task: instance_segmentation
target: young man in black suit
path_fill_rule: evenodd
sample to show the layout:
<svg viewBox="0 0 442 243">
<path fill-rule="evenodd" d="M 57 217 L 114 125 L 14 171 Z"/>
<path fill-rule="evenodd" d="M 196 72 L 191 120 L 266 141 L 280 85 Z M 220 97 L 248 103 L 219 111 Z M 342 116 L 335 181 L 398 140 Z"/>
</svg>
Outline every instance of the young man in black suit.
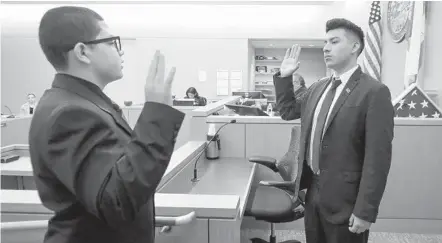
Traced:
<svg viewBox="0 0 442 243">
<path fill-rule="evenodd" d="M 65 243 L 70 242 L 93 243 L 101 242 L 112 243 L 154 243 L 155 223 L 154 193 L 167 167 L 174 149 L 175 141 L 184 117 L 183 113 L 170 107 L 172 103 L 171 86 L 175 71 L 174 67 L 165 79 L 165 58 L 158 50 L 150 66 L 145 86 L 145 104 L 135 128 L 131 129 L 122 116 L 121 109 L 115 104 L 102 91 L 107 84 L 122 78 L 123 52 L 119 37 L 112 35 L 102 17 L 90 9 L 79 7 L 59 7 L 47 11 L 42 18 L 39 27 L 39 39 L 40 45 L 47 59 L 57 71 L 51 88 L 45 91 L 35 111 L 29 134 L 30 153 L 35 181 L 42 203 L 55 213 L 49 223 L 44 243 Z"/>
<path fill-rule="evenodd" d="M 356 61 L 364 47 L 364 34 L 360 27 L 345 19 L 332 19 L 326 23 L 326 42 L 323 49 L 326 66 L 334 71 L 332 77 L 321 79 L 310 86 L 300 102 L 294 96 L 291 77 L 299 68 L 299 55 L 301 48 L 296 45 L 288 49 L 280 70 L 273 78 L 277 97 L 277 104 L 283 119 L 288 120 L 301 118 L 301 135 L 299 157 L 301 168 L 298 172 L 298 185 L 300 189 L 307 188 L 305 215 L 305 227 L 307 243 L 367 243 L 370 225 L 376 221 L 379 207 L 385 188 L 390 167 L 394 122 L 394 112 L 388 87 L 362 72 Z"/>
</svg>

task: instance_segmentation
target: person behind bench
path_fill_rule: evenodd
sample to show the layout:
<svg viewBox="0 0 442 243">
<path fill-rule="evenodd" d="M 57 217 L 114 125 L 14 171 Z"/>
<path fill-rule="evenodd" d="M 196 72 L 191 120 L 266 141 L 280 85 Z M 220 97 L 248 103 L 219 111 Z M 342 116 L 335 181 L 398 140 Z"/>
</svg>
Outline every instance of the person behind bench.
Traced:
<svg viewBox="0 0 442 243">
<path fill-rule="evenodd" d="M 46 12 L 41 20 L 39 28 L 39 43 L 46 57 L 57 71 L 51 88 L 45 91 L 34 113 L 29 135 L 30 153 L 35 181 L 43 205 L 56 213 L 49 221 L 44 243 L 102 243 L 153 243 L 155 235 L 155 223 L 154 194 L 159 183 L 167 168 L 173 152 L 176 138 L 184 118 L 184 113 L 172 108 L 171 84 L 176 70 L 173 67 L 165 80 L 165 58 L 158 50 L 150 65 L 145 86 L 145 102 L 138 121 L 133 130 L 122 117 L 121 109 L 102 91 L 107 84 L 122 78 L 122 58 L 123 52 L 119 37 L 112 35 L 102 17 L 92 10 L 81 7 L 57 7 Z"/>
<path fill-rule="evenodd" d="M 207 103 L 207 99 L 205 97 L 199 96 L 198 92 L 197 92 L 196 88 L 192 87 L 191 87 L 187 89 L 185 98 L 194 99 L 194 105 L 197 106 L 205 106 Z"/>
</svg>

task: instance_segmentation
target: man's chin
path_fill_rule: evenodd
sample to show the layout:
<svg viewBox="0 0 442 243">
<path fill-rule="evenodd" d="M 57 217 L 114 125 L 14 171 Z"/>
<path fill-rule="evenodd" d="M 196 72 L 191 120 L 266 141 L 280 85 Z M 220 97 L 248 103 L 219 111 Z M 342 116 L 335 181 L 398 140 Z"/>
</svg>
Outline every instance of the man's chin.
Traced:
<svg viewBox="0 0 442 243">
<path fill-rule="evenodd" d="M 330 62 L 326 62 L 325 64 L 328 69 L 333 69 L 335 66 L 335 64 L 329 61 Z"/>
<path fill-rule="evenodd" d="M 116 75 L 114 79 L 112 80 L 115 81 L 122 79 L 124 75 L 121 73 L 117 75 Z"/>
</svg>

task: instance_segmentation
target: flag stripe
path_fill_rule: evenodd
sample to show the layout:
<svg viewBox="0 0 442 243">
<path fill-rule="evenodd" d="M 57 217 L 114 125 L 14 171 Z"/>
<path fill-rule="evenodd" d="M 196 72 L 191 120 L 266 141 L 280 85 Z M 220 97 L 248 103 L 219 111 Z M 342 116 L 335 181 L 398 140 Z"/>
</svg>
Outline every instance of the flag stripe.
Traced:
<svg viewBox="0 0 442 243">
<path fill-rule="evenodd" d="M 379 65 L 381 62 L 380 51 L 374 46 L 377 45 L 370 40 L 368 40 L 367 43 L 370 48 L 367 49 L 367 53 L 368 52 L 374 61 L 375 58 L 376 63 L 376 67 L 380 69 L 380 65 Z"/>
<path fill-rule="evenodd" d="M 381 42 L 382 38 L 381 17 L 381 10 L 380 1 L 373 1 L 371 5 L 370 11 L 369 24 L 368 30 L 366 34 L 366 47 L 364 52 L 363 61 L 363 66 L 364 72 L 366 72 L 374 78 L 381 82 L 381 79 L 382 49 Z"/>
<path fill-rule="evenodd" d="M 369 34 L 373 35 L 374 39 L 375 39 L 375 43 L 381 43 L 380 37 L 379 24 L 373 24 L 369 26 L 370 30 Z"/>
<path fill-rule="evenodd" d="M 370 72 L 373 77 L 379 80 L 380 80 L 380 74 L 376 67 L 376 65 L 372 60 L 371 56 L 370 55 L 366 55 L 366 58 L 368 62 L 370 65 L 370 69 L 368 69 L 372 72 Z"/>
</svg>

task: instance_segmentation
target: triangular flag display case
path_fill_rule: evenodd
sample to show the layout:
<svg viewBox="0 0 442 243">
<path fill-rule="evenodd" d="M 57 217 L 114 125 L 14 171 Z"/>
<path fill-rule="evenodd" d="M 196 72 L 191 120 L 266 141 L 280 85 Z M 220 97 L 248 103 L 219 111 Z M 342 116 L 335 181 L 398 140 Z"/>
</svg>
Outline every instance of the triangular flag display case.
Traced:
<svg viewBox="0 0 442 243">
<path fill-rule="evenodd" d="M 395 112 L 395 117 L 420 118 L 442 118 L 442 111 L 423 90 L 419 87 L 417 83 L 413 83 L 408 87 L 397 97 L 393 100 L 393 104 Z"/>
</svg>

